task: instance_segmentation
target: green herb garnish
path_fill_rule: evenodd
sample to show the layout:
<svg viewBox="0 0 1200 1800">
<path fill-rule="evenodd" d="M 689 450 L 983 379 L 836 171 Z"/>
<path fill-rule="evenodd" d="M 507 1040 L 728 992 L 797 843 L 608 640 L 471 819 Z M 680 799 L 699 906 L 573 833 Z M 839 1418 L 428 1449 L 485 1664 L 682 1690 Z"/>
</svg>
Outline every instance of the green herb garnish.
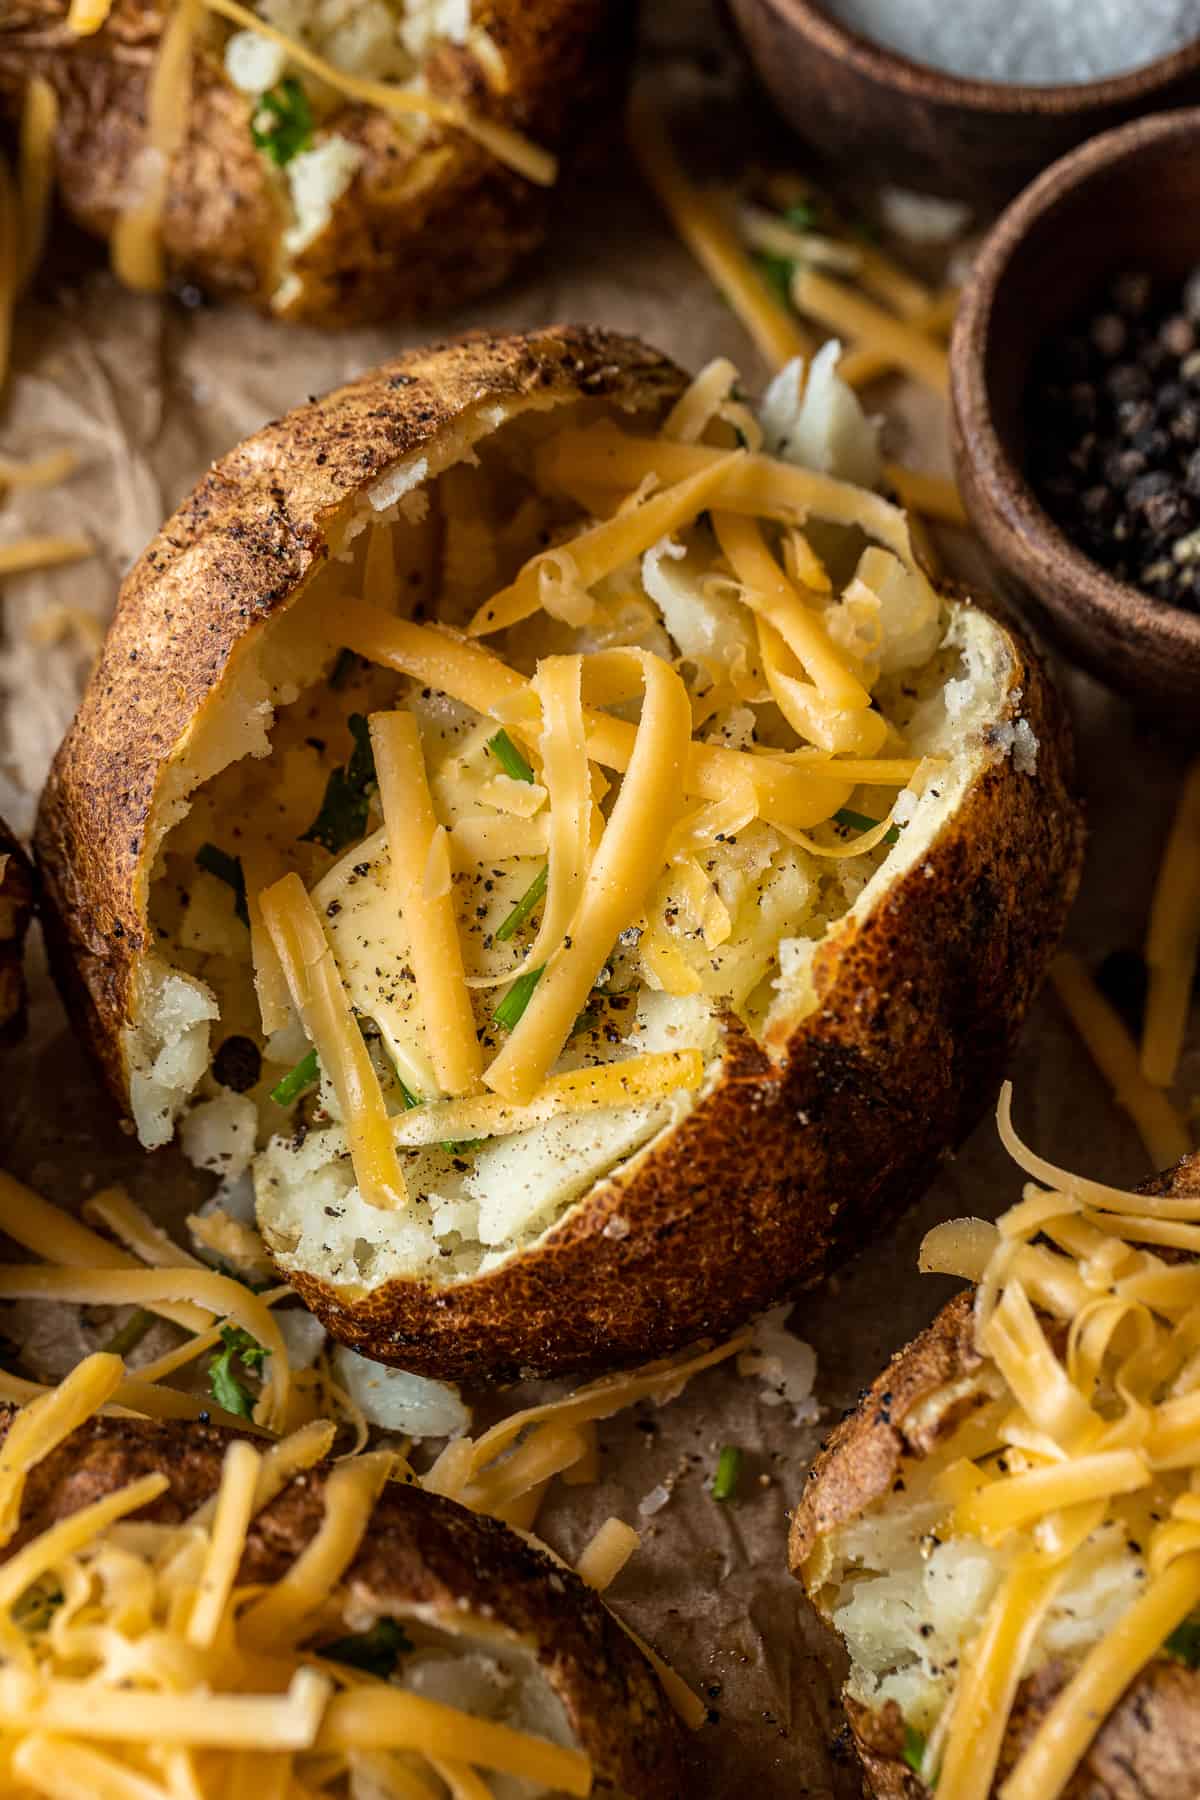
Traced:
<svg viewBox="0 0 1200 1800">
<path fill-rule="evenodd" d="M 784 221 L 795 230 L 802 233 L 813 230 L 818 222 L 817 209 L 810 201 L 803 201 L 788 207 L 783 214 Z"/>
<path fill-rule="evenodd" d="M 488 748 L 500 763 L 503 769 L 511 778 L 531 783 L 534 778 L 533 770 L 505 730 L 501 728 L 488 742 Z"/>
<path fill-rule="evenodd" d="M 326 1658 L 355 1668 L 385 1680 L 393 1674 L 401 1656 L 413 1649 L 413 1643 L 398 1622 L 390 1618 L 381 1618 L 365 1632 L 350 1635 L 319 1647 L 319 1654 Z"/>
<path fill-rule="evenodd" d="M 322 805 L 314 823 L 302 836 L 301 841 L 318 843 L 334 855 L 365 834 L 371 796 L 377 784 L 374 758 L 367 720 L 362 714 L 354 713 L 348 717 L 348 726 L 355 745 L 347 764 L 330 772 Z"/>
<path fill-rule="evenodd" d="M 196 853 L 195 860 L 198 866 L 214 876 L 232 889 L 235 897 L 235 913 L 244 925 L 249 923 L 244 875 L 240 860 L 210 843 L 205 842 Z"/>
<path fill-rule="evenodd" d="M 146 1309 L 138 1308 L 130 1316 L 123 1326 L 118 1329 L 103 1347 L 107 1353 L 123 1357 L 139 1345 L 155 1322 L 155 1315 Z"/>
<path fill-rule="evenodd" d="M 841 808 L 833 814 L 834 821 L 848 828 L 863 831 L 875 828 L 881 822 L 848 808 Z M 899 840 L 900 830 L 899 826 L 892 826 L 881 841 L 885 844 L 894 844 Z"/>
<path fill-rule="evenodd" d="M 903 1759 L 914 1772 L 920 1775 L 927 1745 L 926 1735 L 906 1723 L 904 1732 Z"/>
<path fill-rule="evenodd" d="M 493 1013 L 493 1022 L 505 1029 L 511 1030 L 516 1026 L 527 1007 L 534 990 L 543 972 L 544 964 L 518 976 Z"/>
<path fill-rule="evenodd" d="M 14 1604 L 12 1612 L 13 1622 L 27 1634 L 37 1634 L 47 1629 L 55 1612 L 65 1599 L 64 1591 L 57 1581 L 44 1577 L 25 1590 Z"/>
<path fill-rule="evenodd" d="M 791 307 L 791 283 L 795 265 L 793 261 L 769 252 L 756 252 L 753 258 L 756 267 L 774 296 L 786 307 Z"/>
<path fill-rule="evenodd" d="M 216 1403 L 229 1413 L 246 1418 L 252 1418 L 253 1402 L 234 1370 L 234 1363 L 239 1361 L 245 1371 L 261 1374 L 267 1351 L 244 1328 L 226 1325 L 221 1331 L 222 1349 L 210 1361 L 208 1369 L 211 1390 Z"/>
<path fill-rule="evenodd" d="M 548 878 L 548 864 L 539 872 L 524 894 L 494 933 L 496 941 L 508 942 L 526 921 L 546 893 Z"/>
<path fill-rule="evenodd" d="M 284 167 L 311 142 L 313 119 L 308 98 L 299 80 L 290 76 L 260 97 L 251 124 L 251 134 L 255 147 L 267 156 L 279 167 Z"/>
<path fill-rule="evenodd" d="M 311 1049 L 306 1056 L 285 1075 L 270 1092 L 270 1099 L 282 1107 L 290 1106 L 303 1091 L 317 1083 L 320 1078 L 320 1067 L 316 1049 Z"/>
<path fill-rule="evenodd" d="M 362 660 L 354 651 L 344 647 L 339 653 L 328 679 L 330 687 L 336 691 L 344 687 L 352 673 Z"/>
<path fill-rule="evenodd" d="M 1193 1669 L 1200 1667 L 1200 1618 L 1188 1618 L 1167 1637 L 1164 1643 L 1164 1650 L 1170 1655 Z"/>
<path fill-rule="evenodd" d="M 715 1500 L 724 1502 L 734 1499 L 740 1476 L 742 1460 L 742 1451 L 735 1446 L 727 1445 L 720 1450 L 716 1472 L 711 1487 L 711 1494 Z"/>
</svg>

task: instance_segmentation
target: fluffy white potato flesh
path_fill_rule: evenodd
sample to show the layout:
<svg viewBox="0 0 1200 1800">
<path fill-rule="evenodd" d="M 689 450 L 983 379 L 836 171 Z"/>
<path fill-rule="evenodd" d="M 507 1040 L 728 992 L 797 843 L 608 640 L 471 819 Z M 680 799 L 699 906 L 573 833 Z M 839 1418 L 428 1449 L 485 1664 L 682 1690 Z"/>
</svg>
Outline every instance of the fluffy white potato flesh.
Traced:
<svg viewBox="0 0 1200 1800">
<path fill-rule="evenodd" d="M 596 1182 L 624 1168 L 687 1112 L 720 1074 L 726 1020 L 735 1015 L 771 1049 L 809 1008 L 808 965 L 820 939 L 919 861 L 986 757 L 1020 749 L 1032 778 L 1037 744 L 993 743 L 1012 671 L 1007 640 L 987 616 L 943 598 L 884 553 L 873 578 L 856 532 L 824 532 L 831 588 L 806 595 L 835 641 L 851 595 L 869 589 L 875 609 L 859 651 L 854 628 L 843 632 L 851 659 L 888 728 L 882 756 L 935 759 L 908 788 L 859 786 L 849 796 L 851 823 L 819 828 L 832 848 L 895 807 L 896 837 L 860 855 L 825 857 L 759 817 L 701 840 L 690 863 L 665 867 L 642 914 L 622 932 L 551 1072 L 555 1077 L 670 1049 L 699 1053 L 703 1081 L 638 1103 L 567 1112 L 506 1134 L 400 1150 L 411 1204 L 385 1215 L 361 1198 L 331 1081 L 281 1106 L 270 1095 L 310 1047 L 296 1019 L 265 1032 L 252 979 L 249 932 L 209 853 L 240 859 L 255 885 L 292 868 L 308 889 L 392 1114 L 438 1097 L 429 1042 L 377 798 L 367 797 L 351 835 L 333 851 L 310 839 L 334 770 L 349 766 L 349 715 L 406 705 L 416 716 L 438 828 L 445 833 L 452 899 L 485 1065 L 505 1039 L 492 1014 L 538 930 L 538 907 L 510 934 L 501 929 L 545 863 L 548 809 L 543 785 L 514 780 L 488 747 L 498 721 L 387 670 L 336 659 L 336 600 L 386 578 L 388 606 L 459 627 L 543 545 L 565 543 L 588 521 L 575 502 L 536 489 L 539 454 L 554 431 L 593 421 L 602 409 L 590 401 L 543 416 L 544 402 L 481 406 L 361 497 L 332 530 L 332 558 L 280 615 L 237 647 L 222 696 L 161 784 L 149 908 L 156 938 L 126 1042 L 135 1120 L 144 1143 L 162 1143 L 185 1115 L 184 1140 L 205 1167 L 246 1166 L 246 1097 L 257 1110 L 254 1180 L 260 1225 L 277 1262 L 366 1290 L 403 1273 L 453 1283 L 531 1246 Z M 739 606 L 705 517 L 594 583 L 591 615 L 578 627 L 536 612 L 493 644 L 508 665 L 530 676 L 542 657 L 635 644 L 674 663 L 689 687 L 703 743 L 779 755 L 800 743 L 763 684 L 752 616 Z M 215 1114 L 229 1039 L 246 1039 L 258 1062 L 235 1107 Z M 616 783 L 594 777 L 595 826 L 602 827 Z"/>
<path fill-rule="evenodd" d="M 963 1652 L 978 1632 L 991 1599 L 1015 1560 L 1032 1547 L 1028 1533 L 1012 1533 L 1001 1548 L 990 1547 L 973 1535 L 956 1535 L 945 1529 L 946 1501 L 933 1491 L 941 1470 L 968 1450 L 957 1436 L 930 1458 L 904 1460 L 894 1491 L 824 1541 L 830 1563 L 820 1590 L 820 1604 L 845 1642 L 851 1661 L 848 1692 L 873 1710 L 895 1700 L 908 1724 L 926 1735 L 935 1727 L 954 1689 Z M 1052 1602 L 1021 1669 L 1024 1677 L 1054 1658 L 1077 1664 L 1090 1647 L 1112 1632 L 1147 1585 L 1145 1554 L 1121 1521 L 1110 1521 L 1093 1533 Z"/>
</svg>

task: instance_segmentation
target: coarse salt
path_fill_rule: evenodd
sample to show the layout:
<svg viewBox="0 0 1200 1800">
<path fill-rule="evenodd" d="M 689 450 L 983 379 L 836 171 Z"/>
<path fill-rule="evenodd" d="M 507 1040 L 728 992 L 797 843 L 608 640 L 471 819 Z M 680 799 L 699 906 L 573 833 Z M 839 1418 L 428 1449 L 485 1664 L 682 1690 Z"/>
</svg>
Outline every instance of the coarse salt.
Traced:
<svg viewBox="0 0 1200 1800">
<path fill-rule="evenodd" d="M 969 79 L 1038 85 L 1088 82 L 1132 70 L 1180 48 L 1200 35 L 1194 0 L 1090 0 L 1083 6 L 1076 0 L 977 0 L 965 6 L 947 6 L 944 0 L 829 0 L 829 10 L 848 27 L 916 61 Z"/>
</svg>

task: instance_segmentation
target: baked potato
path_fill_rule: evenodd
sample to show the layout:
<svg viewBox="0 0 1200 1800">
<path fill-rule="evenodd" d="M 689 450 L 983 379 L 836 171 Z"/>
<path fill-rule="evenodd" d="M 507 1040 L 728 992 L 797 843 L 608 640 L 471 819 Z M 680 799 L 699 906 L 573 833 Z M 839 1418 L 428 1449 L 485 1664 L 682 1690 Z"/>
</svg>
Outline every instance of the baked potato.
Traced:
<svg viewBox="0 0 1200 1800">
<path fill-rule="evenodd" d="M 216 464 L 126 578 L 103 655 L 47 783 L 36 830 L 53 960 L 80 1027 L 147 1147 L 171 1138 L 221 1176 L 233 1206 L 253 1179 L 260 1228 L 281 1272 L 335 1336 L 374 1358 L 447 1379 L 494 1380 L 615 1368 L 720 1334 L 812 1280 L 917 1193 L 985 1105 L 1058 933 L 1078 877 L 1081 829 L 1067 774 L 1067 726 L 1039 664 L 1015 630 L 931 584 L 912 555 L 903 514 L 872 492 L 786 459 L 801 452 L 869 462 L 874 442 L 850 392 L 815 369 L 801 397 L 796 367 L 780 375 L 756 420 L 720 363 L 691 383 L 657 352 L 603 331 L 561 328 L 521 337 L 474 336 L 407 356 L 271 425 Z M 736 448 L 766 434 L 778 457 Z"/>
<path fill-rule="evenodd" d="M 555 1782 L 520 1778 L 502 1766 L 472 1771 L 471 1717 L 530 1736 L 556 1759 L 567 1748 L 591 1763 L 591 1784 L 568 1789 L 645 1800 L 672 1800 L 683 1791 L 680 1728 L 644 1657 L 584 1582 L 504 1526 L 413 1485 L 385 1478 L 382 1460 L 370 1455 L 355 1475 L 352 1462 L 300 1464 L 289 1480 L 272 1480 L 268 1504 L 255 1504 L 229 1584 L 251 1605 L 233 1603 L 204 1663 L 180 1643 L 167 1690 L 183 1694 L 207 1681 L 224 1713 L 189 1790 L 212 1796 L 244 1792 L 218 1756 L 246 1690 L 288 1690 L 288 1662 L 313 1651 L 353 1700 L 369 1688 L 383 1704 L 399 1690 L 463 1728 L 459 1744 L 434 1761 L 389 1749 L 359 1721 L 339 1773 L 326 1767 L 320 1791 L 353 1796 L 546 1795 L 563 1791 Z M 73 1598 L 63 1622 L 69 1637 L 89 1568 L 88 1551 L 55 1555 L 49 1567 L 31 1549 L 41 1534 L 119 1494 L 154 1476 L 162 1492 L 132 1512 L 127 1503 L 96 1547 L 108 1582 L 137 1580 L 138 1606 L 126 1606 L 122 1630 L 144 1704 L 161 1703 L 157 1646 L 180 1625 L 158 1618 L 151 1569 L 162 1577 L 173 1546 L 167 1527 L 213 1525 L 212 1502 L 229 1464 L 232 1436 L 209 1426 L 93 1416 L 30 1468 L 3 1558 L 31 1559 L 38 1583 L 26 1583 L 14 1617 L 27 1637 L 26 1666 L 57 1674 L 42 1645 L 66 1586 Z M 67 1757 L 82 1743 L 108 1752 L 102 1717 L 111 1688 L 131 1685 L 106 1666 L 104 1624 L 113 1593 L 102 1577 L 73 1649 L 61 1638 L 50 1653 L 63 1666 L 59 1706 L 74 1686 L 84 1697 L 74 1727 L 60 1716 Z M 352 1551 L 322 1552 L 326 1576 L 302 1613 L 279 1604 L 323 1527 L 343 1521 Z M 7 1757 L 37 1754 L 13 1746 L 38 1724 L 34 1699 L 19 1720 L 10 1716 L 11 1648 L 0 1659 L 0 1707 Z M 255 1630 L 253 1613 L 267 1601 L 271 1629 Z M 263 1755 L 258 1779 L 265 1782 L 279 1759 Z M 4 1408 L 0 1428 L 7 1437 L 15 1414 Z M 194 1626 L 187 1633 L 193 1647 L 207 1640 Z M 259 1669 L 264 1650 L 277 1661 Z"/>
<path fill-rule="evenodd" d="M 1132 1199 L 1027 1162 L 1025 1168 L 1069 1192 L 1062 1212 L 1039 1199 L 1043 1229 L 1018 1207 L 1009 1215 L 1008 1266 L 989 1263 L 988 1227 L 964 1257 L 984 1270 L 982 1288 L 959 1293 L 892 1362 L 833 1433 L 814 1466 L 791 1525 L 790 1565 L 850 1653 L 845 1703 L 868 1792 L 883 1800 L 915 1800 L 928 1794 L 1046 1800 L 1184 1800 L 1195 1793 L 1200 1726 L 1200 1588 L 1189 1537 L 1191 1447 L 1172 1456 L 1165 1447 L 1172 1409 L 1195 1407 L 1189 1349 L 1166 1344 L 1181 1316 L 1170 1289 L 1197 1284 L 1200 1269 L 1171 1248 L 1161 1220 L 1200 1219 L 1200 1155 L 1192 1155 Z M 1066 1475 L 1079 1495 L 1101 1440 L 1145 1465 L 1090 1490 L 1091 1503 L 1016 1518 L 1005 1511 L 1021 1484 Z M 1142 1350 L 1163 1358 L 1129 1386 L 1131 1338 L 1141 1331 Z M 1016 1355 L 1020 1396 L 988 1347 Z M 1109 1344 L 1087 1336 L 1115 1326 Z"/>
<path fill-rule="evenodd" d="M 162 150 L 154 146 L 151 87 L 167 20 L 180 9 L 177 0 L 117 0 L 101 29 L 83 37 L 68 28 L 69 0 L 10 0 L 0 16 L 0 87 L 15 108 L 34 76 L 48 81 L 59 101 L 52 160 L 64 209 L 90 232 L 111 240 L 121 221 L 146 205 L 156 154 L 167 157 L 166 182 L 154 205 L 168 275 L 212 295 L 244 299 L 277 318 L 333 327 L 422 313 L 440 313 L 500 284 L 544 238 L 556 153 L 617 106 L 632 24 L 628 0 L 350 0 L 246 0 L 246 8 L 299 45 L 298 55 L 202 3 L 182 89 L 165 97 Z M 330 85 L 300 53 L 315 53 L 353 83 L 384 83 L 413 89 L 448 111 L 445 119 L 389 110 Z M 536 149 L 530 174 L 519 173 L 491 131 L 518 133 Z M 127 258 L 114 240 L 118 272 Z"/>
<path fill-rule="evenodd" d="M 5 824 L 0 819 L 0 1044 L 11 1042 L 22 1030 L 25 1016 L 26 994 L 23 970 L 24 941 L 33 912 L 33 888 L 32 869 L 24 852 Z"/>
</svg>

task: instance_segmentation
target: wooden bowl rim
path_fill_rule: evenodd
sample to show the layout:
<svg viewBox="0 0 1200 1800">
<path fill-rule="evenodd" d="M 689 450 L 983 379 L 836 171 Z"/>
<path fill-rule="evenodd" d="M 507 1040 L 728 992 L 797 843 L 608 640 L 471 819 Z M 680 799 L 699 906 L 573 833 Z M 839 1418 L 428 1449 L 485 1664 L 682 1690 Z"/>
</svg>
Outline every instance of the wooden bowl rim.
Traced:
<svg viewBox="0 0 1200 1800">
<path fill-rule="evenodd" d="M 833 17 L 818 0 L 762 0 L 808 41 L 882 85 L 898 88 L 930 103 L 995 114 L 1065 116 L 1134 103 L 1184 75 L 1200 70 L 1200 20 L 1195 37 L 1178 49 L 1127 72 L 1088 82 L 1031 85 L 985 81 L 956 75 L 910 58 L 861 34 Z"/>
<path fill-rule="evenodd" d="M 997 527 L 1005 548 L 1001 558 L 1025 584 L 1037 590 L 1040 581 L 1051 580 L 1066 597 L 1112 619 L 1136 623 L 1156 637 L 1160 648 L 1177 649 L 1189 659 L 1200 659 L 1200 614 L 1171 604 L 1112 577 L 1075 545 L 1043 507 L 994 426 L 987 372 L 990 334 L 996 298 L 1026 238 L 1041 219 L 1065 198 L 1104 172 L 1153 145 L 1176 138 L 1189 140 L 1200 157 L 1200 106 L 1140 118 L 1091 139 L 1055 162 L 1010 204 L 988 234 L 974 264 L 955 322 L 950 351 L 950 386 L 955 457 L 967 465 L 970 481 L 964 484 L 964 499 L 976 530 L 994 543 L 996 533 L 986 532 L 980 520 Z"/>
</svg>

